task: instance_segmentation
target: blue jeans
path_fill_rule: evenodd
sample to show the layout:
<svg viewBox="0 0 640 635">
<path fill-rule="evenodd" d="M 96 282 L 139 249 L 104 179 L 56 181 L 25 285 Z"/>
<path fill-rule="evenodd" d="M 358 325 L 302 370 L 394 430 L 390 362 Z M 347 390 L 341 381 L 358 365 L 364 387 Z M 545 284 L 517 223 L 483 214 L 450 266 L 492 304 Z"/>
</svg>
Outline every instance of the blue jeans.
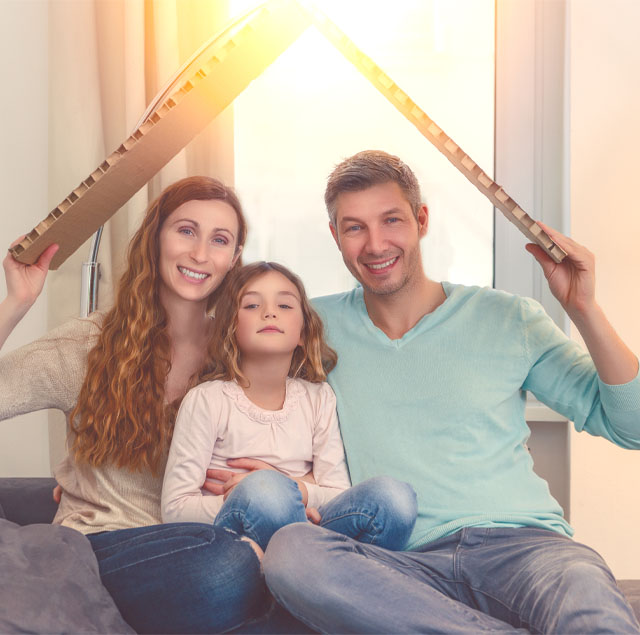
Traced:
<svg viewBox="0 0 640 635">
<path fill-rule="evenodd" d="M 260 569 L 258 558 L 249 543 L 228 531 L 197 523 L 176 523 L 104 532 L 88 536 L 98 560 L 102 582 L 110 593 L 123 617 L 139 633 L 208 633 L 230 630 L 265 614 L 271 603 Z"/>
<path fill-rule="evenodd" d="M 417 511 L 416 494 L 409 485 L 389 477 L 375 477 L 341 493 L 318 510 L 322 519 L 320 525 L 361 542 L 378 545 L 390 549 L 402 549 L 411 535 L 416 518 Z M 270 470 L 260 470 L 252 473 L 242 480 L 232 491 L 214 521 L 214 526 L 230 529 L 241 535 L 246 535 L 265 549 L 272 535 L 280 528 L 292 523 L 305 522 L 306 516 L 301 493 L 295 481 L 278 472 Z"/>
<path fill-rule="evenodd" d="M 640 626 L 602 558 L 592 549 L 554 532 L 530 528 L 467 528 L 429 544 L 417 551 L 392 552 L 373 545 L 365 545 L 307 523 L 286 526 L 273 537 L 263 560 L 266 581 L 275 598 L 294 615 L 316 630 L 331 633 L 464 633 L 488 631 L 547 633 L 639 633 Z"/>
</svg>

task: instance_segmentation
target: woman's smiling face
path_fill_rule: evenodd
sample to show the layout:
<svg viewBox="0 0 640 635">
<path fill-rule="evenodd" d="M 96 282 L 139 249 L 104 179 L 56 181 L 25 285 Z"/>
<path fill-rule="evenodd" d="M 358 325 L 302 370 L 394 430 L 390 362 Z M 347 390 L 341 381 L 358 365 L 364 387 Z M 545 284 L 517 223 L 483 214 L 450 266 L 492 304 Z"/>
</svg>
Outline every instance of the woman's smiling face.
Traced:
<svg viewBox="0 0 640 635">
<path fill-rule="evenodd" d="M 179 206 L 165 220 L 159 233 L 159 270 L 161 282 L 160 295 L 164 304 L 182 300 L 186 301 L 206 303 L 207 299 L 218 287 L 241 253 L 237 249 L 238 221 L 236 213 L 230 205 L 220 200 L 190 200 Z"/>
</svg>

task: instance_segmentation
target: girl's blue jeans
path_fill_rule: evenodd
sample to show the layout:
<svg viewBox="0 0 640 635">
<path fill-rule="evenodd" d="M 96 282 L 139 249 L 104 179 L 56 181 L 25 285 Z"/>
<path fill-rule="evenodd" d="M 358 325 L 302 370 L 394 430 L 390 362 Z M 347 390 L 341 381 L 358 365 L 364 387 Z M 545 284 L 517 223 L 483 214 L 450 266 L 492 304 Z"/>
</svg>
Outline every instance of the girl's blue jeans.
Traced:
<svg viewBox="0 0 640 635">
<path fill-rule="evenodd" d="M 416 521 L 417 505 L 415 492 L 409 485 L 389 477 L 376 477 L 363 482 L 343 492 L 318 509 L 321 517 L 321 526 L 364 543 L 377 545 L 392 550 L 400 550 L 406 545 Z M 251 473 L 236 486 L 228 497 L 214 522 L 214 526 L 228 529 L 252 539 L 264 550 L 273 534 L 280 528 L 292 523 L 307 521 L 301 493 L 296 482 L 279 472 L 268 470 L 260 470 Z"/>
</svg>

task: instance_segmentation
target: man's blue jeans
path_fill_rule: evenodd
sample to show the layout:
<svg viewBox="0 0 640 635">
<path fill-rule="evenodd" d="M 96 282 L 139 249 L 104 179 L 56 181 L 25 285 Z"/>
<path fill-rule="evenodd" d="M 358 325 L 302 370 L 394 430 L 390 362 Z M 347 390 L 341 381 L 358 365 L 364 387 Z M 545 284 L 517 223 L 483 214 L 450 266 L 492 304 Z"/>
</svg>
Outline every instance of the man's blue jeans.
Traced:
<svg viewBox="0 0 640 635">
<path fill-rule="evenodd" d="M 264 614 L 271 603 L 260 569 L 260 563 L 250 544 L 228 531 L 199 523 L 176 523 L 104 532 L 88 536 L 98 560 L 102 582 L 110 593 L 123 617 L 139 633 L 209 633 L 230 630 Z"/>
<path fill-rule="evenodd" d="M 378 545 L 393 550 L 402 549 L 408 540 L 414 527 L 417 511 L 416 495 L 410 485 L 388 477 L 376 477 L 350 488 L 319 508 L 322 526 L 365 543 Z M 270 470 L 259 470 L 250 474 L 235 487 L 225 502 L 214 522 L 215 527 L 227 528 L 252 539 L 264 549 L 275 532 L 286 525 L 306 521 L 306 515 L 300 491 L 296 482 L 279 472 Z"/>
<path fill-rule="evenodd" d="M 592 549 L 554 532 L 530 528 L 467 528 L 429 544 L 418 551 L 392 552 L 373 545 L 366 545 L 307 523 L 287 526 L 273 536 L 263 560 L 266 581 L 275 598 L 290 612 L 316 630 L 331 633 L 460 633 L 522 630 L 536 633 L 639 633 L 640 626 L 602 558 Z"/>
</svg>

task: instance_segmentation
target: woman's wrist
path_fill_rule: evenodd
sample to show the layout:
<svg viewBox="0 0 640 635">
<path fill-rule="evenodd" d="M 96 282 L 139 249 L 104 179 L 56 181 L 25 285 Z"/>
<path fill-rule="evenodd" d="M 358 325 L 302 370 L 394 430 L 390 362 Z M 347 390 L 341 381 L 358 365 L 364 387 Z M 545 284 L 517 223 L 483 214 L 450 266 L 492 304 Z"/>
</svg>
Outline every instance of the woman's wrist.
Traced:
<svg viewBox="0 0 640 635">
<path fill-rule="evenodd" d="M 8 295 L 0 304 L 0 348 L 3 346 L 6 340 L 15 327 L 33 304 L 24 304 L 17 302 Z"/>
</svg>

